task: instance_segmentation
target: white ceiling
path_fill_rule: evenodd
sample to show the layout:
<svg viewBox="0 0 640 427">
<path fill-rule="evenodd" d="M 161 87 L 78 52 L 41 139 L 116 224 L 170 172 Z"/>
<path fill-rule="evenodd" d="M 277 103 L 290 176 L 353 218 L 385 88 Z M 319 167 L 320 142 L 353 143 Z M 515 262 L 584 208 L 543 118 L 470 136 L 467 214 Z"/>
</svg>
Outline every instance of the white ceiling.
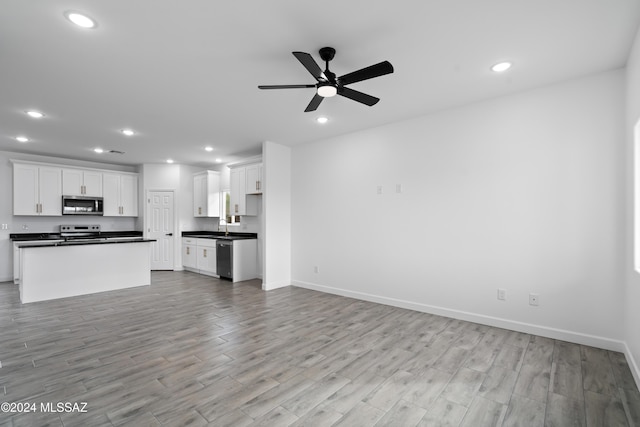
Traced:
<svg viewBox="0 0 640 427">
<path fill-rule="evenodd" d="M 3 0 L 0 9 L 0 149 L 120 164 L 158 163 L 172 157 L 178 163 L 207 166 L 218 156 L 226 162 L 259 152 L 262 140 L 293 145 L 388 123 L 460 105 L 624 66 L 640 20 L 640 0 L 325 0 L 321 2 L 274 0 L 231 1 L 191 0 Z M 353 84 L 352 88 L 382 98 L 371 108 L 341 97 L 326 99 L 315 113 L 303 113 L 315 90 L 309 89 L 260 91 L 258 84 L 303 84 L 316 82 L 290 52 L 309 51 L 323 67 L 316 51 L 323 46 L 332 46 L 338 51 L 330 67 L 338 76 L 388 59 L 393 65 L 396 73 Z M 62 14 L 70 9 L 83 12 L 98 20 L 98 28 L 90 30 L 74 27 Z M 514 62 L 512 70 L 503 74 L 492 73 L 488 67 L 502 59 Z M 23 112 L 35 108 L 47 115 L 36 121 Z M 93 153 L 95 147 L 124 151 L 124 155 Z M 118 132 L 128 126 L 140 133 L 126 138 Z M 329 123 L 321 126 L 314 121 L 320 114 L 329 117 Z M 21 144 L 13 138 L 23 134 L 33 141 Z M 204 151 L 206 144 L 215 147 L 211 154 Z"/>
</svg>

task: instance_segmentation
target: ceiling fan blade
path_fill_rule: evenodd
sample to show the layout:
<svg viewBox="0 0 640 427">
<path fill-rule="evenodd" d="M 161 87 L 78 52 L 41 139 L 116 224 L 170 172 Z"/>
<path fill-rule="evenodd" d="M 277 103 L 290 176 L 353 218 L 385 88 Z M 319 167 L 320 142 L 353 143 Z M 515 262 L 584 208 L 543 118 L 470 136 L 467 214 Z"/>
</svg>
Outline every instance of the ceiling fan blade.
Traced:
<svg viewBox="0 0 640 427">
<path fill-rule="evenodd" d="M 261 89 L 286 89 L 305 88 L 314 88 L 317 86 L 313 84 L 302 84 L 300 85 L 259 85 L 258 88 Z"/>
<path fill-rule="evenodd" d="M 345 97 L 364 104 L 370 106 L 375 105 L 380 99 L 372 96 L 349 88 L 343 87 L 338 92 L 338 94 Z"/>
<path fill-rule="evenodd" d="M 340 84 L 345 85 L 369 79 L 381 76 L 386 74 L 393 73 L 394 70 L 392 64 L 387 61 L 384 61 L 377 64 L 352 72 L 342 76 L 338 80 Z"/>
<path fill-rule="evenodd" d="M 324 98 L 320 96 L 316 93 L 308 105 L 305 110 L 305 112 L 308 112 L 315 111 L 318 107 Z"/>
<path fill-rule="evenodd" d="M 309 53 L 301 52 L 291 52 L 313 76 L 317 81 L 323 80 L 327 80 L 323 72 L 311 55 Z"/>
</svg>

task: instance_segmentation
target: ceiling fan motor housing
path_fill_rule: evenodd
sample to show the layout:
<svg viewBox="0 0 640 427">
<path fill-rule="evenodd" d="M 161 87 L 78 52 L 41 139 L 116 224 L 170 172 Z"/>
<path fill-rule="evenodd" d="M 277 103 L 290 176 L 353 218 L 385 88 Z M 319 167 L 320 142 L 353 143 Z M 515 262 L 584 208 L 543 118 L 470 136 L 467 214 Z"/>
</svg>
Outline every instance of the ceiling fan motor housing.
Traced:
<svg viewBox="0 0 640 427">
<path fill-rule="evenodd" d="M 319 52 L 320 56 L 323 61 L 327 62 L 331 61 L 334 57 L 336 52 L 334 48 L 330 47 L 324 47 L 319 50 Z"/>
</svg>

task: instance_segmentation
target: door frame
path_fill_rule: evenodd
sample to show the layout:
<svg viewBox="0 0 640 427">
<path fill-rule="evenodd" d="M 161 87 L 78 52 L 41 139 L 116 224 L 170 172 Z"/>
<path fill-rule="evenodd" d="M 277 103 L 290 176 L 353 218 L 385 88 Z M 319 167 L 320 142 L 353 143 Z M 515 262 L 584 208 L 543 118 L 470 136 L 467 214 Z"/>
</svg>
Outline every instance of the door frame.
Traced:
<svg viewBox="0 0 640 427">
<path fill-rule="evenodd" d="M 176 269 L 176 265 L 181 265 L 181 260 L 178 259 L 181 254 L 177 239 L 178 221 L 178 195 L 176 189 L 158 189 L 154 188 L 152 189 L 147 189 L 145 193 L 146 202 L 144 204 L 144 215 L 143 234 L 145 238 L 148 238 L 149 232 L 149 225 L 151 222 L 149 207 L 150 203 L 150 193 L 155 192 L 169 192 L 173 193 L 173 222 L 172 229 L 173 237 L 172 235 L 173 243 L 173 271 L 182 270 L 182 268 Z"/>
</svg>

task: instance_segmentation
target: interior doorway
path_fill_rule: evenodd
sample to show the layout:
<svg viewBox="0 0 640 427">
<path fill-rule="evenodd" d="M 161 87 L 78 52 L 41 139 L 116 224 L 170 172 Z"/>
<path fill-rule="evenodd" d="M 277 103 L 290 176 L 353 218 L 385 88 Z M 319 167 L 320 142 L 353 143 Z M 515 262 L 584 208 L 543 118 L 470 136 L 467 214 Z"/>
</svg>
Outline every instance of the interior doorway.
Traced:
<svg viewBox="0 0 640 427">
<path fill-rule="evenodd" d="M 147 232 L 149 239 L 153 239 L 156 241 L 151 243 L 151 270 L 174 270 L 174 244 L 175 240 L 174 231 L 174 191 L 149 191 L 147 195 L 148 206 L 147 215 Z"/>
</svg>

